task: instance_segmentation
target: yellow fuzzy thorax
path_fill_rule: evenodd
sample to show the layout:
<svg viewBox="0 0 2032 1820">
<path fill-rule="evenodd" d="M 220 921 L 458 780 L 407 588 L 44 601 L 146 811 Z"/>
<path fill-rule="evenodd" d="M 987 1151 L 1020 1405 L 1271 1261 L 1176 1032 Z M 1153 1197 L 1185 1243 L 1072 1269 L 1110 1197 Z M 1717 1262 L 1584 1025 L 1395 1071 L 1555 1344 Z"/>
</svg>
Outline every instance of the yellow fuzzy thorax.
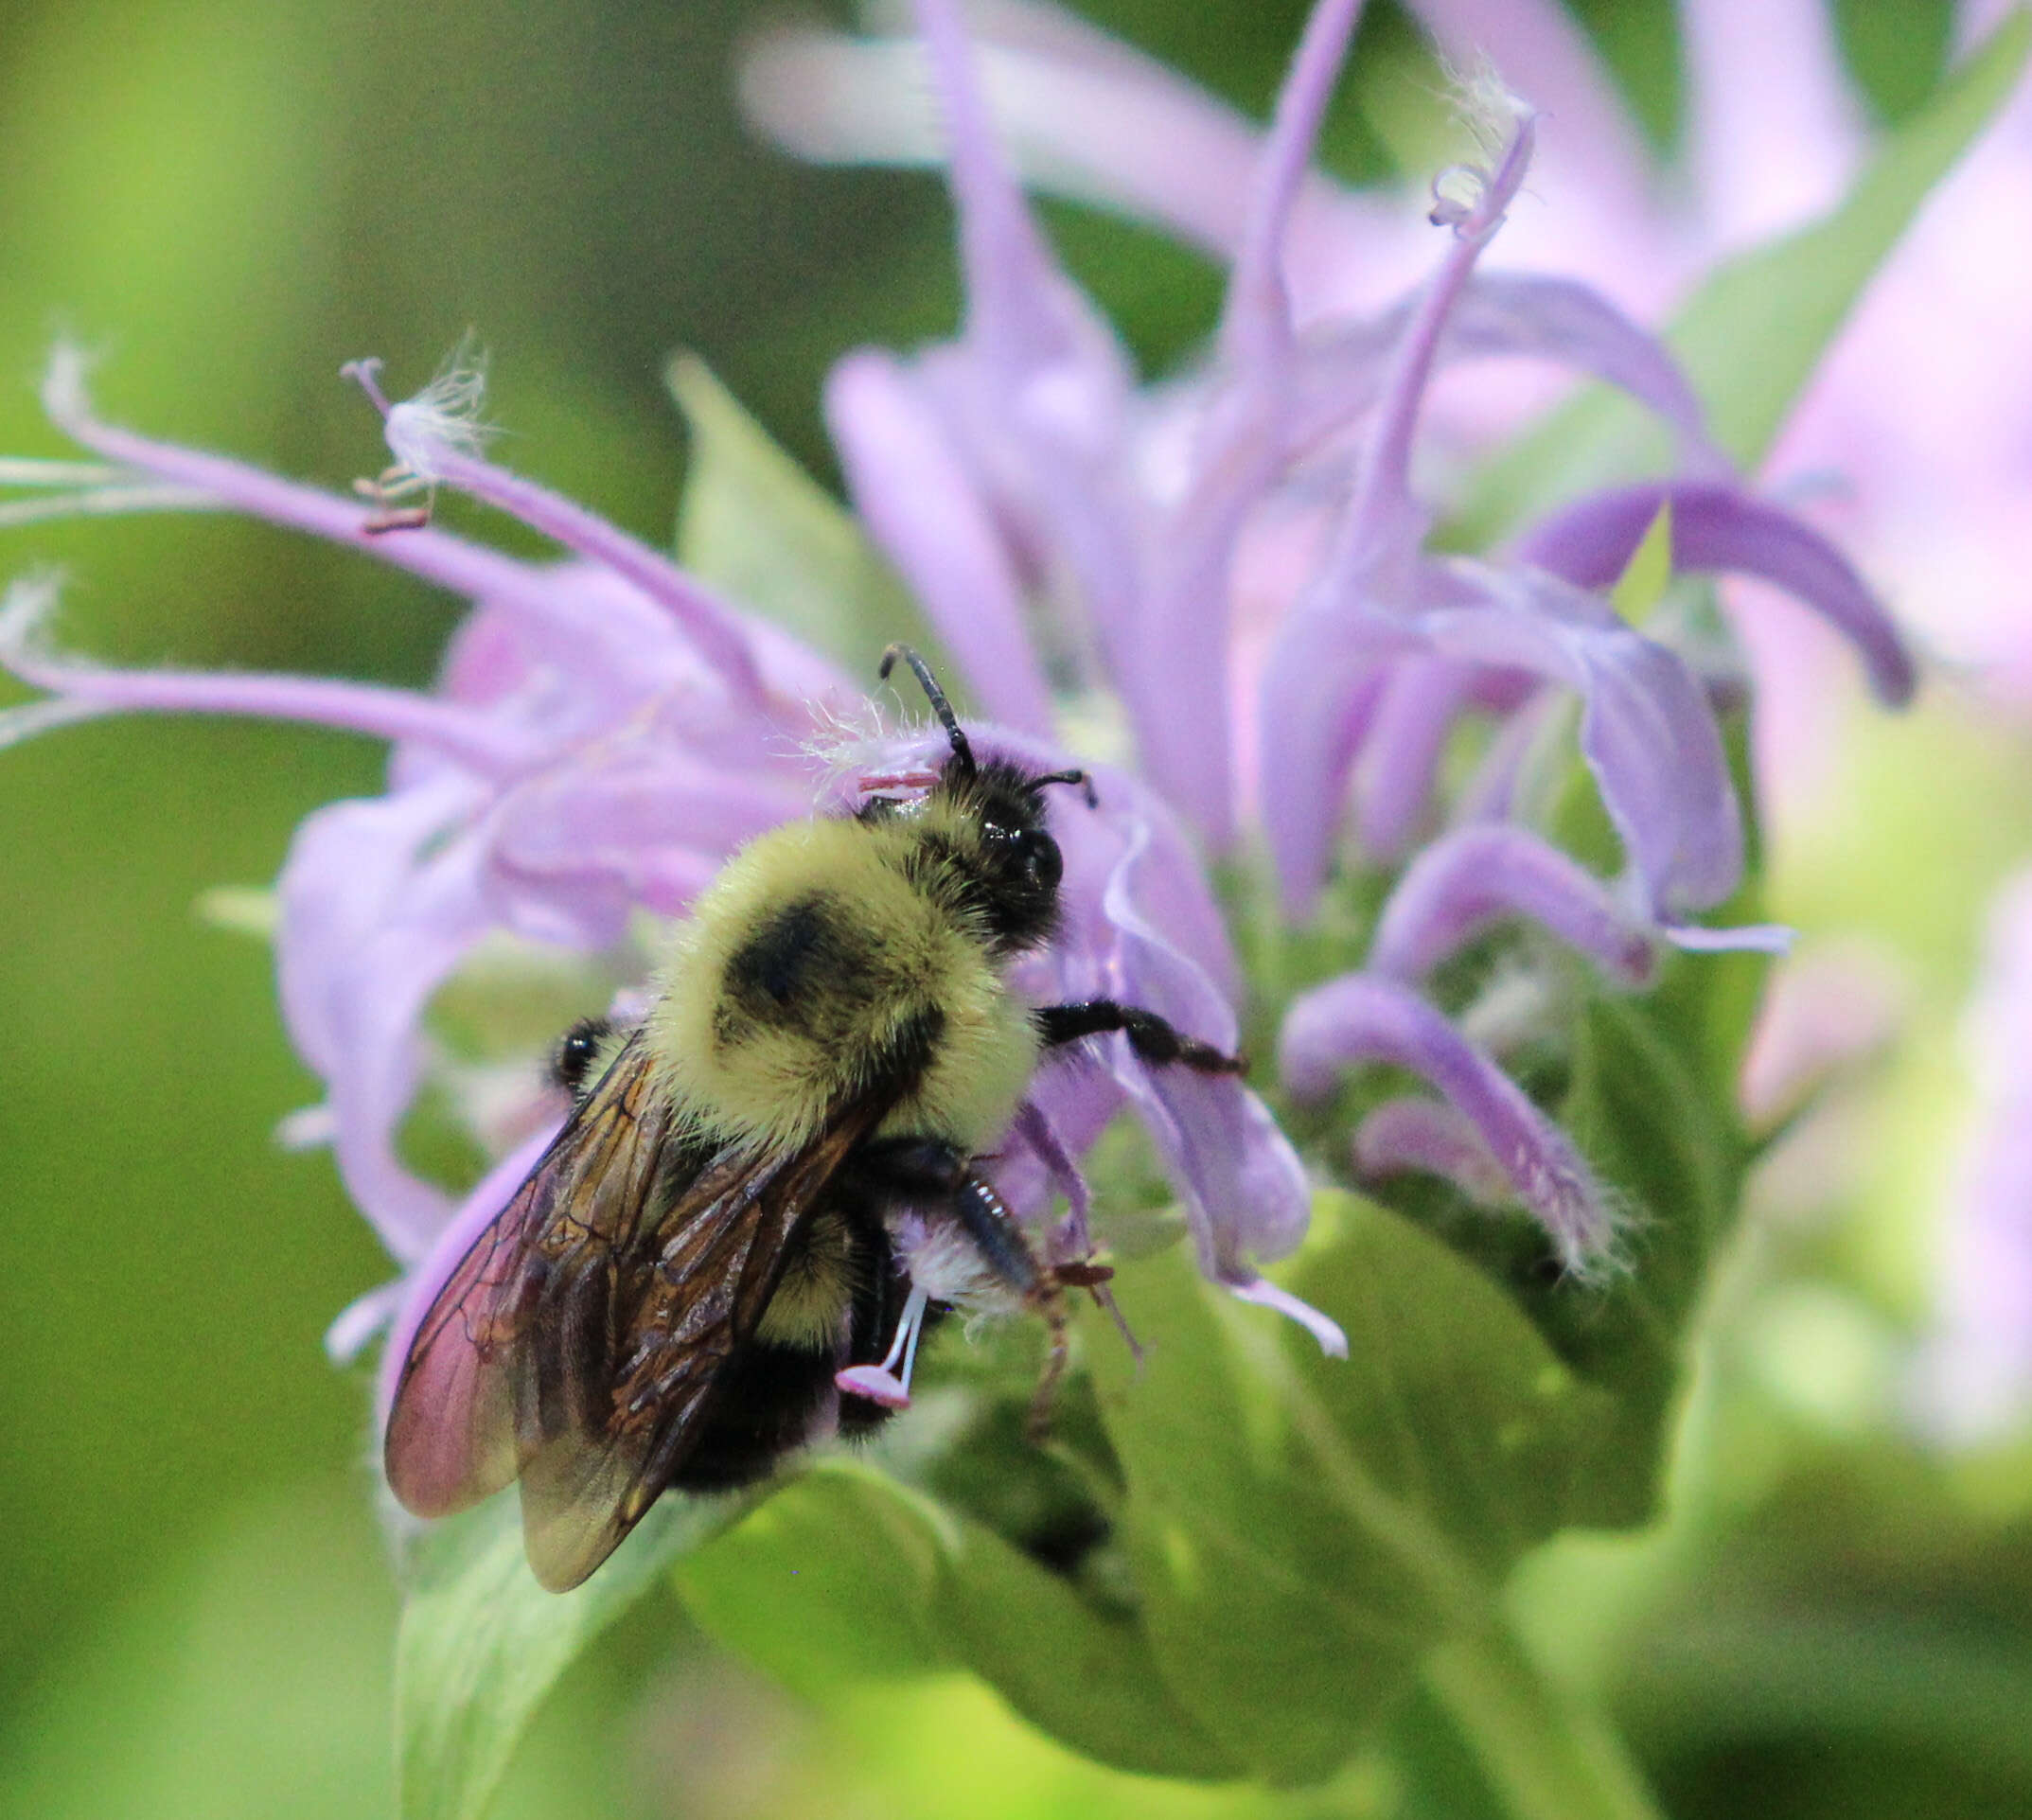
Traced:
<svg viewBox="0 0 2032 1820">
<path fill-rule="evenodd" d="M 820 820 L 786 825 L 757 838 L 735 855 L 696 904 L 693 919 L 679 933 L 646 1032 L 657 1068 L 690 1126 L 703 1139 L 800 1149 L 867 1088 L 905 1033 L 936 1027 L 918 1083 L 884 1122 L 884 1134 L 937 1136 L 970 1153 L 990 1149 L 1007 1129 L 1036 1066 L 1039 1040 L 1029 1015 L 1012 997 L 981 931 L 908 874 L 929 831 L 962 841 L 973 833 L 934 800 L 920 816 L 872 824 L 851 820 Z M 755 951 L 802 915 L 804 942 L 792 945 L 796 968 L 776 981 L 780 998 L 753 983 Z"/>
</svg>

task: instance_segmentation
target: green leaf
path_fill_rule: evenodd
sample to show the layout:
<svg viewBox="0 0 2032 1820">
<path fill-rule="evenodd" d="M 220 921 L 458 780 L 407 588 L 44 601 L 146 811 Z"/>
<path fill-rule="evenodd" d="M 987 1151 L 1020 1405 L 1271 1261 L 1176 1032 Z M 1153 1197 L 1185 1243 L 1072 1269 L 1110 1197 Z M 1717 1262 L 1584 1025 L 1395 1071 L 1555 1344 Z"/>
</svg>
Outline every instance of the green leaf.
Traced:
<svg viewBox="0 0 2032 1820">
<path fill-rule="evenodd" d="M 1017 1713 L 1085 1754 L 1120 1769 L 1177 1777 L 1228 1778 L 1241 1775 L 1244 1765 L 1216 1743 L 1170 1695 L 1149 1640 L 1140 1623 L 1098 1615 L 1070 1585 L 973 1519 L 960 1518 L 944 1561 L 939 1607 L 941 1625 L 959 1658 L 996 1688 Z"/>
<path fill-rule="evenodd" d="M 680 354 L 669 364 L 665 378 L 691 431 L 692 448 L 678 524 L 677 555 L 693 573 L 839 662 L 853 676 L 870 673 L 879 653 L 892 641 L 910 642 L 943 670 L 937 641 L 908 591 L 869 542 L 855 519 L 778 446 L 695 355 Z"/>
<path fill-rule="evenodd" d="M 1588 1495 L 1581 1480 L 1603 1426 L 1613 1418 L 1611 1398 L 1577 1378 L 1514 1301 L 1445 1244 L 1373 1202 L 1350 1197 L 1334 1208 L 1345 1228 L 1335 1244 L 1307 1250 L 1291 1281 L 1294 1291 L 1339 1319 L 1350 1339 L 1350 1359 L 1335 1361 L 1286 1335 L 1305 1385 L 1367 1469 L 1488 1586 L 1497 1584 L 1523 1552 L 1568 1525 Z"/>
<path fill-rule="evenodd" d="M 1689 1065 L 1693 1037 L 1674 1028 L 1657 1003 L 1602 996 L 1589 1003 L 1576 1031 L 1572 1081 L 1561 1117 L 1622 1205 L 1630 1268 L 1603 1291 L 1556 1284 L 1526 1291 L 1561 1354 L 1588 1384 L 1610 1393 L 1611 1419 L 1593 1433 L 1593 1456 L 1577 1486 L 1576 1521 L 1607 1526 L 1647 1522 L 1657 1511 L 1670 1430 L 1686 1373 L 1686 1336 L 1713 1256 L 1733 1222 L 1747 1154 L 1731 1107 Z M 1677 964 L 1690 971 L 1708 964 L 1701 956 Z"/>
<path fill-rule="evenodd" d="M 1495 1811 L 1515 1820 L 1662 1820 L 1662 1815 L 1626 1749 L 1610 1727 L 1548 1677 L 1507 1632 L 1494 1626 L 1482 1635 L 1452 1641 L 1436 1651 L 1426 1664 L 1425 1691 L 1455 1726 L 1492 1794 Z"/>
<path fill-rule="evenodd" d="M 952 1665 L 933 1617 L 947 1521 L 934 1503 L 850 1460 L 822 1460 L 704 1548 L 677 1564 L 676 1584 L 693 1616 L 709 1633 L 809 1699 L 851 1679 L 906 1676 Z"/>
<path fill-rule="evenodd" d="M 1906 117 L 1925 101 L 1943 73 L 1952 42 L 1954 8 L 1952 0 L 1901 0 L 1890 7 L 1882 0 L 1833 0 L 1832 12 L 1843 56 L 1851 75 L 1881 117 L 1895 121 Z"/>
<path fill-rule="evenodd" d="M 553 1595 L 539 1587 L 525 1562 L 518 1500 L 507 1493 L 433 1527 L 415 1547 L 397 1640 L 396 1698 L 398 1811 L 403 1820 L 477 1820 L 495 1791 L 521 1735 L 559 1676 L 594 1639 L 637 1601 L 666 1584 L 670 1564 L 736 1518 L 751 1499 L 664 1497 L 589 1582 L 569 1594 Z"/>
<path fill-rule="evenodd" d="M 1518 1553 L 1569 1520 L 1577 1476 L 1603 1422 L 1603 1400 L 1577 1382 L 1526 1316 L 1475 1267 L 1408 1222 L 1366 1200 L 1322 1195 L 1316 1219 L 1338 1232 L 1309 1250 L 1292 1286 L 1347 1328 L 1351 1358 L 1327 1360 L 1309 1339 L 1203 1285 L 1183 1251 L 1123 1271 L 1117 1284 L 1132 1324 L 1157 1338 L 1140 1373 L 1104 1350 L 1096 1364 L 1109 1432 L 1129 1481 L 1122 1517 L 1156 1662 L 1181 1705 L 1232 1757 L 1273 1782 L 1307 1782 L 1330 1774 L 1412 1681 L 1422 1659 L 1442 1638 L 1485 1626 L 1498 1581 Z"/>
<path fill-rule="evenodd" d="M 1588 32 L 1643 132 L 1655 147 L 1668 148 L 1679 138 L 1685 101 L 1685 57 L 1673 0 L 1566 0 L 1567 8 Z"/>
<path fill-rule="evenodd" d="M 1745 468 L 1757 465 L 1856 300 L 1932 191 L 2014 89 L 2032 44 L 2032 13 L 2015 12 L 1926 104 L 1890 133 L 1846 200 L 1824 221 L 1723 264 L 1694 294 L 1666 336 L 1709 412 L 1711 433 Z M 1667 445 L 1658 426 L 1631 401 L 1599 386 L 1588 388 L 1484 468 L 1448 536 L 1461 547 L 1483 547 L 1554 501 L 1661 468 Z"/>
<path fill-rule="evenodd" d="M 1232 1776 L 1240 1772 L 1170 1700 L 1136 1623 L 1094 1612 L 1072 1587 L 975 1521 L 871 1468 L 838 1458 L 822 1461 L 717 1540 L 678 1564 L 676 1582 L 695 1618 L 712 1634 L 806 1698 L 820 1701 L 854 1682 L 970 1668 L 1032 1722 L 1090 1757 L 1131 1771 L 1184 1776 Z"/>
</svg>

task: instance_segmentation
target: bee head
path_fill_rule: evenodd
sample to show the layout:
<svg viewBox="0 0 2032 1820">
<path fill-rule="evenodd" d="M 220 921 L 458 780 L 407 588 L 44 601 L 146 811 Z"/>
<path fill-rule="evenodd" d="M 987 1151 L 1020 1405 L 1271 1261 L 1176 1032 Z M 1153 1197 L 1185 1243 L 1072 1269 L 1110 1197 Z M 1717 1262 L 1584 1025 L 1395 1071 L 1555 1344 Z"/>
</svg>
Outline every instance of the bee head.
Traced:
<svg viewBox="0 0 2032 1820">
<path fill-rule="evenodd" d="M 1096 803 L 1091 777 L 1078 769 L 1037 774 L 1000 758 L 979 762 L 941 687 L 920 656 L 908 646 L 892 645 L 885 654 L 879 672 L 885 680 L 899 656 L 912 668 L 946 734 L 952 749 L 926 802 L 922 822 L 943 863 L 958 879 L 998 950 L 1011 953 L 1043 945 L 1055 930 L 1064 858 L 1047 825 L 1046 786 L 1058 784 L 1081 786 L 1090 807 Z"/>
</svg>

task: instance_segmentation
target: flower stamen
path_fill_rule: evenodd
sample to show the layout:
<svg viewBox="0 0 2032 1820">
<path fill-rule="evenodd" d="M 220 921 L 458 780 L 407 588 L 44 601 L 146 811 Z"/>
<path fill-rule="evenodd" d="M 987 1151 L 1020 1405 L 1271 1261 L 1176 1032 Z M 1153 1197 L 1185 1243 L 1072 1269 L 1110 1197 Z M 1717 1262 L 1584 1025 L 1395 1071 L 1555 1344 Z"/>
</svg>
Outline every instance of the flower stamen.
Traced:
<svg viewBox="0 0 2032 1820">
<path fill-rule="evenodd" d="M 352 483 L 353 492 L 378 508 L 362 525 L 362 529 L 372 536 L 398 530 L 421 529 L 429 524 L 434 504 L 435 484 L 398 464 L 389 467 L 374 479 L 358 478 Z M 396 503 L 421 491 L 424 496 L 421 504 L 404 505 Z"/>
<path fill-rule="evenodd" d="M 928 1292 L 921 1286 L 913 1285 L 901 1317 L 891 1349 L 879 1365 L 849 1367 L 836 1374 L 835 1382 L 840 1392 L 859 1396 L 894 1410 L 910 1406 L 910 1385 L 919 1340 L 928 1302 Z M 895 1370 L 900 1357 L 900 1374 Z"/>
</svg>

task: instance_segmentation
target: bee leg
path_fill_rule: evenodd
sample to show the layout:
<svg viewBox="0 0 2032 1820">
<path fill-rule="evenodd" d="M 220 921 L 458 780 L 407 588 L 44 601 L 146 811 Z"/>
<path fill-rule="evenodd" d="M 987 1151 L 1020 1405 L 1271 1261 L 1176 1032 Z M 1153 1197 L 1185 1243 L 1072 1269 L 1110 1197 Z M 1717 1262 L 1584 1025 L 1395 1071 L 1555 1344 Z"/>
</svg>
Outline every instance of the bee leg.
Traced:
<svg viewBox="0 0 2032 1820">
<path fill-rule="evenodd" d="M 1042 1280 L 1034 1299 L 1047 1330 L 1046 1356 L 1026 1420 L 1026 1437 L 1033 1445 L 1042 1445 L 1050 1437 L 1051 1409 L 1069 1359 L 1069 1327 L 1066 1299 L 1054 1275 Z"/>
<path fill-rule="evenodd" d="M 1031 1296 L 1044 1274 L 1022 1230 L 995 1190 L 973 1172 L 971 1157 L 948 1143 L 935 1139 L 900 1139 L 866 1145 L 853 1167 L 859 1181 L 885 1198 L 947 1210 L 995 1274 L 1020 1295 Z"/>
<path fill-rule="evenodd" d="M 1051 1407 L 1069 1361 L 1069 1323 L 1062 1271 L 1042 1267 L 1016 1222 L 993 1187 L 970 1172 L 957 1187 L 950 1204 L 955 1218 L 994 1268 L 1035 1308 L 1046 1325 L 1046 1356 L 1033 1400 L 1025 1429 L 1033 1444 L 1041 1444 L 1049 1436 Z M 1081 1266 L 1069 1266 L 1073 1272 L 1086 1275 Z"/>
<path fill-rule="evenodd" d="M 1056 1047 L 1091 1035 L 1119 1032 L 1125 1034 L 1134 1051 L 1144 1061 L 1159 1064 L 1179 1064 L 1199 1071 L 1240 1074 L 1246 1071 L 1246 1058 L 1227 1053 L 1180 1033 L 1159 1015 L 1104 998 L 1041 1008 L 1033 1016 L 1046 1047 Z"/>
</svg>

